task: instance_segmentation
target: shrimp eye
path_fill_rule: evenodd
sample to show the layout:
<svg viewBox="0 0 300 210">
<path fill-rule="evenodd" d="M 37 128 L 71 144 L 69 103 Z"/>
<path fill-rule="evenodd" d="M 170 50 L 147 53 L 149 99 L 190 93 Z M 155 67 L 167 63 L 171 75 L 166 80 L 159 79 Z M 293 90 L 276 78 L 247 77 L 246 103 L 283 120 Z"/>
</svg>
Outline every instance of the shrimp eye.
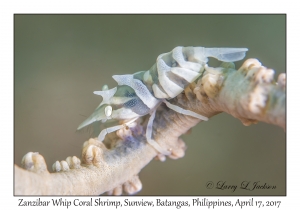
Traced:
<svg viewBox="0 0 300 210">
<path fill-rule="evenodd" d="M 105 113 L 106 117 L 107 117 L 111 116 L 112 112 L 112 107 L 111 106 L 107 106 L 106 108 L 105 106 Z"/>
</svg>

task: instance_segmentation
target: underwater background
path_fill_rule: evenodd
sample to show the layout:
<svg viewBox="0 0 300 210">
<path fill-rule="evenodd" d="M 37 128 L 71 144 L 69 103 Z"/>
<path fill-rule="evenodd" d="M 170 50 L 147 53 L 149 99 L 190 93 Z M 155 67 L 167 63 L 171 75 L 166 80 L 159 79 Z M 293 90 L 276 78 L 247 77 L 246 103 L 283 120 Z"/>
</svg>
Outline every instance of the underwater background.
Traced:
<svg viewBox="0 0 300 210">
<path fill-rule="evenodd" d="M 168 52 L 177 46 L 232 47 L 245 47 L 249 49 L 245 58 L 258 58 L 263 65 L 276 71 L 276 80 L 279 73 L 286 71 L 286 15 L 280 15 L 22 15 L 14 15 L 14 163 L 20 166 L 22 157 L 28 152 L 39 152 L 45 158 L 49 171 L 56 160 L 63 160 L 70 156 L 81 157 L 82 144 L 94 134 L 91 130 L 76 132 L 78 125 L 88 117 L 101 102 L 102 98 L 92 93 L 96 90 L 100 90 L 105 83 L 111 88 L 117 85 L 111 76 L 115 74 L 128 74 L 149 69 L 155 62 L 158 55 Z M 213 117 L 207 122 L 203 122 L 194 127 L 191 133 L 182 135 L 187 147 L 185 156 L 177 160 L 168 159 L 164 162 L 152 160 L 139 174 L 144 188 L 136 195 L 286 195 L 286 133 L 281 128 L 261 122 L 247 127 L 230 115 L 223 113 Z M 216 185 L 220 183 L 240 186 L 243 181 L 258 182 L 261 186 L 265 183 L 277 188 L 270 190 L 263 189 L 250 191 L 241 189 L 231 190 L 207 189 L 206 184 L 211 181 Z M 211 58 L 209 64 L 216 67 L 221 63 Z M 244 60 L 235 63 L 238 70 Z"/>
</svg>

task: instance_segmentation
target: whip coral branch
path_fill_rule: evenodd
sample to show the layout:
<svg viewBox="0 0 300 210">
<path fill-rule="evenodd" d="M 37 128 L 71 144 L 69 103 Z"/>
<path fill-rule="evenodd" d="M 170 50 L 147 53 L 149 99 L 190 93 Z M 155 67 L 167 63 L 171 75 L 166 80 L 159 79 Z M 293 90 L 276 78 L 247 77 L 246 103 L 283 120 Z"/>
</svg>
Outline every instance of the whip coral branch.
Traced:
<svg viewBox="0 0 300 210">
<path fill-rule="evenodd" d="M 48 173 L 44 158 L 40 154 L 30 152 L 23 157 L 22 164 L 25 169 L 15 166 L 15 195 L 97 195 L 107 192 L 114 195 L 119 195 L 123 193 L 133 194 L 141 190 L 142 186 L 138 176 L 140 170 L 144 167 L 156 156 L 162 161 L 166 158 L 157 152 L 154 148 L 147 143 L 145 136 L 145 129 L 148 117 L 143 117 L 137 121 L 137 125 L 131 128 L 125 127 L 114 134 L 107 136 L 104 142 L 93 139 L 86 141 L 83 146 L 81 160 L 74 156 L 53 164 L 54 173 Z M 263 66 L 255 59 L 247 59 L 239 70 L 235 70 L 233 63 L 223 63 L 220 68 L 208 68 L 200 78 L 185 89 L 183 93 L 171 100 L 171 103 L 205 116 L 210 117 L 222 112 L 226 112 L 237 118 L 246 126 L 260 121 L 276 125 L 285 129 L 286 119 L 286 111 L 285 74 L 279 75 L 278 80 L 274 82 L 274 71 Z M 170 158 L 175 159 L 183 157 L 185 152 L 185 144 L 179 137 L 202 120 L 174 112 L 163 105 L 157 111 L 153 126 L 153 137 L 161 147 L 171 152 Z"/>
</svg>

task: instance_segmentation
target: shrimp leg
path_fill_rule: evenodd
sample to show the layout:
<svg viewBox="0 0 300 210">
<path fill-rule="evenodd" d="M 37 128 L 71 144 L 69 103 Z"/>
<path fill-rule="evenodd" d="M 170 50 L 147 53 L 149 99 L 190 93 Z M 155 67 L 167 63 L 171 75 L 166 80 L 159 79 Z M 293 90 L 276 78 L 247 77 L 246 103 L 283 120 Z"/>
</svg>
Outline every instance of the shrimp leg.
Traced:
<svg viewBox="0 0 300 210">
<path fill-rule="evenodd" d="M 170 152 L 163 149 L 156 141 L 151 138 L 152 134 L 152 130 L 153 122 L 155 117 L 156 111 L 156 109 L 154 109 L 154 110 L 151 114 L 150 112 L 150 117 L 147 125 L 146 134 L 146 138 L 148 143 L 153 147 L 160 153 L 164 155 L 168 155 L 172 154 Z"/>
<path fill-rule="evenodd" d="M 207 117 L 200 115 L 192 111 L 188 110 L 186 110 L 180 107 L 175 105 L 168 102 L 164 99 L 163 101 L 167 106 L 169 108 L 177 112 L 182 114 L 191 116 L 202 120 L 207 121 L 208 119 Z"/>
<path fill-rule="evenodd" d="M 98 137 L 99 142 L 100 141 L 103 141 L 105 137 L 107 134 L 121 129 L 126 126 L 128 126 L 138 118 L 135 118 L 121 125 L 114 126 L 107 128 L 103 129 L 100 133 Z"/>
</svg>

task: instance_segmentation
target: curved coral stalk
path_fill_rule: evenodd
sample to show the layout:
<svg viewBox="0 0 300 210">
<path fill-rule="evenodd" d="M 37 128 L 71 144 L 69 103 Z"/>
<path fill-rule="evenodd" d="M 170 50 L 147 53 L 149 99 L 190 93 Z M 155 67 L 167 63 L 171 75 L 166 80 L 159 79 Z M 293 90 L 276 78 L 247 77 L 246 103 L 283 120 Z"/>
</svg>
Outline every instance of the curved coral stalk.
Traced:
<svg viewBox="0 0 300 210">
<path fill-rule="evenodd" d="M 146 143 L 145 136 L 145 129 L 147 118 L 139 120 L 136 127 L 120 129 L 112 140 L 107 139 L 102 143 L 94 139 L 84 142 L 81 161 L 75 157 L 69 157 L 64 161 L 58 161 L 52 165 L 55 173 L 49 173 L 43 157 L 37 153 L 29 153 L 23 157 L 22 162 L 25 170 L 15 165 L 15 195 L 97 195 L 107 192 L 114 195 L 121 195 L 123 191 L 128 194 L 133 194 L 143 188 L 137 174 L 156 156 L 161 160 L 166 160 L 163 155 L 158 154 L 156 150 Z M 221 112 L 226 112 L 241 120 L 243 124 L 248 125 L 261 121 L 273 124 L 285 129 L 286 119 L 285 73 L 280 75 L 276 83 L 273 79 L 274 71 L 263 66 L 255 59 L 247 59 L 239 70 L 235 70 L 232 63 L 224 63 L 221 68 L 208 68 L 199 80 L 185 89 L 184 93 L 173 99 L 171 103 L 196 112 L 205 116 L 211 117 Z M 157 112 L 153 127 L 153 137 L 162 147 L 171 151 L 170 158 L 176 159 L 184 156 L 185 143 L 178 137 L 201 121 L 195 118 L 179 114 L 162 105 Z"/>
</svg>

